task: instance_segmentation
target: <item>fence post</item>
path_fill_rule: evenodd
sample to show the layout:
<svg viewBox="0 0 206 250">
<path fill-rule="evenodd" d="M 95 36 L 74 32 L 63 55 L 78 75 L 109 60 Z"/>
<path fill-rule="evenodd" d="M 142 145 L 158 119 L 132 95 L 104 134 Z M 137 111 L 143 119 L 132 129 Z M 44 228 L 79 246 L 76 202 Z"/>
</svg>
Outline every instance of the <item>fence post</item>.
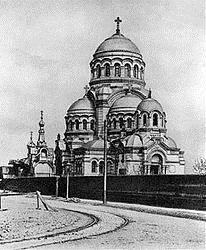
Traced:
<svg viewBox="0 0 206 250">
<path fill-rule="evenodd" d="M 39 191 L 36 191 L 37 197 L 37 208 L 35 209 L 40 209 L 39 201 L 39 197 L 37 192 Z"/>
<path fill-rule="evenodd" d="M 1 206 L 2 199 L 0 194 L 0 211 L 2 208 L 2 204 Z"/>
<path fill-rule="evenodd" d="M 59 185 L 59 178 L 61 177 L 57 176 L 56 177 L 56 197 L 58 197 Z"/>
</svg>

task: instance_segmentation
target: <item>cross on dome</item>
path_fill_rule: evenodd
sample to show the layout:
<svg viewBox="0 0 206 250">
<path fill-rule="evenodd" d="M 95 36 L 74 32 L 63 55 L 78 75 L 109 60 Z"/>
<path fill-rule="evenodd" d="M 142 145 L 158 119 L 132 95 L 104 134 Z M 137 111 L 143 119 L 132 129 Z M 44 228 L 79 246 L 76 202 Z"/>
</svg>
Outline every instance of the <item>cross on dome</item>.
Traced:
<svg viewBox="0 0 206 250">
<path fill-rule="evenodd" d="M 87 84 L 84 88 L 85 90 L 85 94 L 87 94 L 89 89 L 89 86 Z"/>
<path fill-rule="evenodd" d="M 116 24 L 117 22 L 116 34 L 120 34 L 120 31 L 119 26 L 122 21 L 118 16 L 115 20 Z"/>
<path fill-rule="evenodd" d="M 32 142 L 33 138 L 33 132 L 31 130 L 30 135 L 30 139 Z"/>
<path fill-rule="evenodd" d="M 39 111 L 41 112 L 41 120 L 43 120 L 43 111 Z"/>
</svg>

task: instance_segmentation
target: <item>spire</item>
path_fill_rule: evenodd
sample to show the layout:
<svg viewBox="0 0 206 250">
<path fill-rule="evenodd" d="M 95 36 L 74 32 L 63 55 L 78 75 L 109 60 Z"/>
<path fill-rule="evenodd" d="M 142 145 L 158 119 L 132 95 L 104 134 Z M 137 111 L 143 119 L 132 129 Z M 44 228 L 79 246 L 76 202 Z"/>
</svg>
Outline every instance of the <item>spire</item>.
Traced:
<svg viewBox="0 0 206 250">
<path fill-rule="evenodd" d="M 44 125 L 45 125 L 43 118 L 43 111 L 41 111 L 41 113 L 39 125 L 40 128 L 38 132 L 39 134 L 37 144 L 37 146 L 46 146 L 45 137 Z"/>
<path fill-rule="evenodd" d="M 30 140 L 27 145 L 28 147 L 32 147 L 36 145 L 35 144 L 33 141 L 33 133 L 31 130 L 30 135 Z"/>
<path fill-rule="evenodd" d="M 149 88 L 148 98 L 151 98 L 151 88 Z"/>
<path fill-rule="evenodd" d="M 118 16 L 115 20 L 116 24 L 117 22 L 116 34 L 120 34 L 120 27 L 119 29 L 120 24 L 122 21 Z"/>
</svg>

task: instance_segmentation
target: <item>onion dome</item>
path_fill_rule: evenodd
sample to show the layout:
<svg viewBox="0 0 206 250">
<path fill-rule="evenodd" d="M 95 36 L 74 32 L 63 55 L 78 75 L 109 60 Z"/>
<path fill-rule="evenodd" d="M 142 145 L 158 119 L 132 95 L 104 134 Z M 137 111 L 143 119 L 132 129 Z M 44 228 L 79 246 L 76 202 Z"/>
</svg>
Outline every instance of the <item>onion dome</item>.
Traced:
<svg viewBox="0 0 206 250">
<path fill-rule="evenodd" d="M 126 139 L 126 145 L 124 146 L 129 147 L 141 147 L 143 146 L 143 142 L 141 136 L 137 134 L 135 134 L 128 136 Z"/>
<path fill-rule="evenodd" d="M 76 115 L 80 114 L 95 115 L 95 110 L 93 104 L 88 98 L 86 95 L 84 97 L 79 99 L 73 103 L 70 107 L 67 112 L 67 115 Z"/>
<path fill-rule="evenodd" d="M 139 103 L 139 104 L 137 108 L 137 110 L 141 111 L 145 111 L 149 113 L 153 111 L 160 111 L 158 112 L 163 113 L 163 109 L 160 103 L 156 100 L 152 98 L 147 98 L 143 100 Z"/>
<path fill-rule="evenodd" d="M 104 40 L 99 46 L 95 52 L 95 54 L 100 53 L 116 51 L 121 52 L 128 52 L 138 54 L 140 54 L 140 52 L 138 48 L 132 41 L 121 34 L 113 34 L 112 36 Z"/>
<path fill-rule="evenodd" d="M 104 148 L 104 141 L 103 139 L 99 139 L 97 140 L 93 140 L 88 142 L 83 145 L 84 148 L 91 150 L 103 150 Z M 107 141 L 107 148 L 109 148 L 109 144 Z"/>
<path fill-rule="evenodd" d="M 141 98 L 135 95 L 128 93 L 128 94 L 120 98 L 116 101 L 115 101 L 110 110 L 110 114 L 114 112 L 115 113 L 119 112 L 128 113 L 134 113 L 136 111 L 138 104 L 142 101 Z"/>
<path fill-rule="evenodd" d="M 170 148 L 177 148 L 177 146 L 175 142 L 171 137 L 166 137 L 165 135 L 164 139 L 164 143 Z"/>
</svg>

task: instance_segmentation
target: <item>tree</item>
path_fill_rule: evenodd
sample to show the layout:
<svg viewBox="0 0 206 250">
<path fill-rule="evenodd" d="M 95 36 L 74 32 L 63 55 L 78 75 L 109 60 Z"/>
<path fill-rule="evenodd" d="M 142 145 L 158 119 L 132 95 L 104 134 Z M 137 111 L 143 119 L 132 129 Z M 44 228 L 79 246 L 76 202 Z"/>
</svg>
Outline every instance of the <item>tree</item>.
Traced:
<svg viewBox="0 0 206 250">
<path fill-rule="evenodd" d="M 206 159 L 204 158 L 199 158 L 201 159 L 197 159 L 195 162 L 193 166 L 194 170 L 195 173 L 198 174 L 202 175 L 206 175 Z"/>
</svg>

